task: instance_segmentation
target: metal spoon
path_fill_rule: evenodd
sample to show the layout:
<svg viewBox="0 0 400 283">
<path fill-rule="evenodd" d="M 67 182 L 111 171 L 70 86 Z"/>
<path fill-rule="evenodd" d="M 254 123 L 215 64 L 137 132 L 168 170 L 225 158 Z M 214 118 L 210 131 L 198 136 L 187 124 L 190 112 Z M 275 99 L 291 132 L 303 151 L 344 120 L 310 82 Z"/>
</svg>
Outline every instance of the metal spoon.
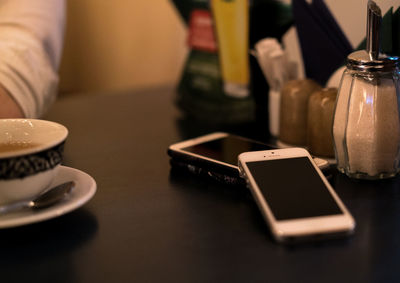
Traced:
<svg viewBox="0 0 400 283">
<path fill-rule="evenodd" d="M 71 191 L 74 188 L 75 184 L 72 180 L 68 182 L 64 183 L 54 187 L 30 201 L 23 201 L 0 207 L 0 214 L 3 214 L 19 210 L 26 208 L 36 209 L 45 208 L 50 206 L 60 201 L 66 197 Z"/>
</svg>

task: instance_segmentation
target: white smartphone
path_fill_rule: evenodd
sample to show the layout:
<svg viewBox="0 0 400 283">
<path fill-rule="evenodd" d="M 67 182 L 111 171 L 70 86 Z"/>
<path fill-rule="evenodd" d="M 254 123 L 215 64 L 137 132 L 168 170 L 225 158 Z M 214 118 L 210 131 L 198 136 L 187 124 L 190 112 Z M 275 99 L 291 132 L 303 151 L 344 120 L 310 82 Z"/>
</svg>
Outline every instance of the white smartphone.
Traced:
<svg viewBox="0 0 400 283">
<path fill-rule="evenodd" d="M 240 173 L 245 180 L 276 240 L 282 242 L 294 241 L 304 239 L 313 239 L 351 234 L 355 227 L 355 221 L 318 167 L 313 161 L 308 151 L 302 148 L 281 149 L 243 153 L 239 155 L 238 161 Z"/>
</svg>

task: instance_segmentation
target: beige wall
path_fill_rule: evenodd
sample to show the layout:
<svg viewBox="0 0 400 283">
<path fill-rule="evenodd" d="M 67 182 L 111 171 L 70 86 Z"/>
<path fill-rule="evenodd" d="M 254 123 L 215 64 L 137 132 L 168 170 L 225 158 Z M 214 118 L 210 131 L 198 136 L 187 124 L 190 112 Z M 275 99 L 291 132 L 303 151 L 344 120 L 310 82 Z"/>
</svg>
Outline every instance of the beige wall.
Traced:
<svg viewBox="0 0 400 283">
<path fill-rule="evenodd" d="M 186 29 L 174 6 L 167 0 L 67 0 L 67 27 L 65 41 L 64 53 L 60 69 L 60 92 L 86 92 L 153 87 L 175 84 L 179 78 L 187 52 L 186 45 Z"/>
<path fill-rule="evenodd" d="M 187 53 L 186 42 L 186 29 L 174 6 L 167 0 L 67 0 L 68 16 L 64 54 L 60 70 L 61 77 L 60 86 L 61 92 L 86 92 L 153 87 L 176 84 L 179 79 Z M 365 34 L 366 8 L 367 0 L 354 1 L 334 0 L 325 0 L 329 7 L 353 45 L 357 45 Z M 375 0 L 385 13 L 390 6 L 397 8 L 400 4 L 399 0 Z M 295 33 L 289 37 L 294 56 L 301 62 Z M 280 0 L 290 3 L 292 0 Z"/>
</svg>

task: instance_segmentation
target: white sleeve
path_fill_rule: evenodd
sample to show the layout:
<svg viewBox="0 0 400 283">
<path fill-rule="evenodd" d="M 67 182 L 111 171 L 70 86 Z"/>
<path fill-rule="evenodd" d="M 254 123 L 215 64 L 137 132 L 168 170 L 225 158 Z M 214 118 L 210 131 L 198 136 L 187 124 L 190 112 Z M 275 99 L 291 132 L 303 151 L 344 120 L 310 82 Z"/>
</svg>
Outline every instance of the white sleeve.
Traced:
<svg viewBox="0 0 400 283">
<path fill-rule="evenodd" d="M 0 0 L 0 83 L 12 96 L 20 106 L 26 117 L 33 118 L 40 117 L 54 100 L 57 94 L 58 78 L 58 68 L 61 56 L 65 21 L 65 0 Z"/>
</svg>

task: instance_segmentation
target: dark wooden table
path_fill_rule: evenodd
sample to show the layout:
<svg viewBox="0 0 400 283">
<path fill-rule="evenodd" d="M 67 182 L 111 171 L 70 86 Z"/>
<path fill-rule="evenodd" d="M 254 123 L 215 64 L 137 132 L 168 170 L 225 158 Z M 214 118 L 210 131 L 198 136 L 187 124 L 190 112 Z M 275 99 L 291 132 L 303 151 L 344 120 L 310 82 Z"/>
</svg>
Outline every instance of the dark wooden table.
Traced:
<svg viewBox="0 0 400 283">
<path fill-rule="evenodd" d="M 87 172 L 97 180 L 98 190 L 92 201 L 71 213 L 48 221 L 20 227 L 0 230 L 0 282 L 11 282 L 400 282 L 400 178 L 376 182 L 354 181 L 335 173 L 330 181 L 353 215 L 357 223 L 355 235 L 349 238 L 290 246 L 281 245 L 274 242 L 252 198 L 245 188 L 231 187 L 171 170 L 166 150 L 169 144 L 213 129 L 203 128 L 181 119 L 173 103 L 174 90 L 155 90 L 146 92 L 93 95 L 74 95 L 60 98 L 45 118 L 59 122 L 67 126 L 70 132 L 66 147 L 64 164 Z"/>
</svg>

